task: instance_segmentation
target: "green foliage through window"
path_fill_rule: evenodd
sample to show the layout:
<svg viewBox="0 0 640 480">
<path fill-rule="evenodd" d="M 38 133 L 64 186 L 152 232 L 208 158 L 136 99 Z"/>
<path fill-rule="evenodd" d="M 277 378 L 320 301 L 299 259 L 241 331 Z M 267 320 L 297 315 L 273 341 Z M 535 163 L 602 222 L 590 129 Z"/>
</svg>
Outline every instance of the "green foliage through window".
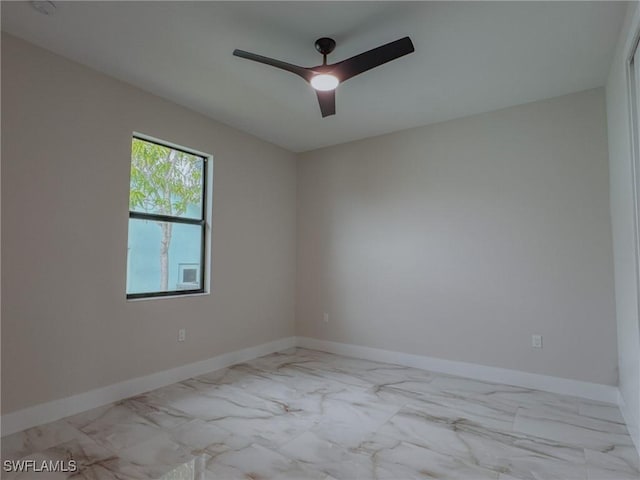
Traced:
<svg viewBox="0 0 640 480">
<path fill-rule="evenodd" d="M 161 145 L 142 140 L 133 137 L 132 146 L 130 203 L 130 210 L 174 216 L 181 216 L 185 214 L 189 205 L 202 203 L 202 157 L 190 154 Z"/>
</svg>

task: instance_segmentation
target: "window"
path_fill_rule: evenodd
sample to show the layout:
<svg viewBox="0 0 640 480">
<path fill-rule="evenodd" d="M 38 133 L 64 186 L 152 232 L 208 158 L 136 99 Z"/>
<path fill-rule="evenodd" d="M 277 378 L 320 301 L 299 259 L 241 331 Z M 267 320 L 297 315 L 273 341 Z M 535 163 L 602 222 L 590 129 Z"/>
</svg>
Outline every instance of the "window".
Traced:
<svg viewBox="0 0 640 480">
<path fill-rule="evenodd" d="M 134 136 L 132 140 L 129 203 L 129 220 L 126 298 L 140 298 L 203 293 L 205 289 L 205 269 L 207 230 L 206 211 L 208 158 L 199 154 L 146 139 Z"/>
</svg>

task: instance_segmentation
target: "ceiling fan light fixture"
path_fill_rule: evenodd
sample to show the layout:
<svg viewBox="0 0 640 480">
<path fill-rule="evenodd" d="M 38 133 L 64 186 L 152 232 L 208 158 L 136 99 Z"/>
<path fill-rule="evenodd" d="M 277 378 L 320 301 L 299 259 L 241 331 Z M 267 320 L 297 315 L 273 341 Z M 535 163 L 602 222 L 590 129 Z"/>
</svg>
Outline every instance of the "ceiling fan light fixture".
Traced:
<svg viewBox="0 0 640 480">
<path fill-rule="evenodd" d="M 310 83 L 312 87 L 316 90 L 321 91 L 331 91 L 336 89 L 339 84 L 338 78 L 333 75 L 329 74 L 318 74 L 311 78 Z"/>
<path fill-rule="evenodd" d="M 407 37 L 388 43 L 333 64 L 327 64 L 327 56 L 335 49 L 336 41 L 326 36 L 317 40 L 315 44 L 317 50 L 323 57 L 323 63 L 315 67 L 307 68 L 242 50 L 234 49 L 233 55 L 290 72 L 302 78 L 315 89 L 321 113 L 323 118 L 335 114 L 335 90 L 339 84 L 365 72 L 415 51 L 411 39 Z"/>
</svg>

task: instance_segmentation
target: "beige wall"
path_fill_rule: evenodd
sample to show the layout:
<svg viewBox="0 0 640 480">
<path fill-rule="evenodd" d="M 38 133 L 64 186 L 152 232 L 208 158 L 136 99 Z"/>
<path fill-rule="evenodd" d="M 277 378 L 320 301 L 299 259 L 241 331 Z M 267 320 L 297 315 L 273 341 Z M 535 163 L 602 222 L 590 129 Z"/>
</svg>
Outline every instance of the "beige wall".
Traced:
<svg viewBox="0 0 640 480">
<path fill-rule="evenodd" d="M 603 89 L 590 91 L 306 153 L 296 158 L 293 154 L 12 37 L 2 35 L 2 414 L 14 410 L 294 334 L 294 303 L 297 334 L 319 338 L 609 384 L 617 384 L 611 233 L 609 227 L 607 148 Z M 127 302 L 125 296 L 130 137 L 133 130 L 215 155 L 212 294 L 203 297 Z M 532 333 L 544 335 L 544 350 L 530 348 Z M 177 343 L 177 329 L 187 327 L 187 342 Z"/>
<path fill-rule="evenodd" d="M 605 104 L 603 88 L 301 154 L 298 165 L 297 333 L 305 336 L 613 385 L 617 383 L 612 251 L 609 212 Z M 531 349 L 531 334 L 544 335 L 544 349 Z M 323 312 L 329 313 L 329 323 L 323 323 Z"/>
<path fill-rule="evenodd" d="M 619 365 L 619 387 L 624 404 L 622 409 L 631 435 L 640 451 L 640 322 L 638 314 L 638 296 L 639 288 L 636 270 L 638 263 L 636 252 L 637 237 L 635 231 L 634 196 L 632 178 L 632 164 L 629 113 L 629 97 L 627 87 L 627 61 L 633 47 L 633 42 L 640 27 L 640 13 L 637 9 L 637 3 L 632 3 L 629 8 L 625 23 L 607 81 L 606 94 L 609 144 L 611 224 L 612 222 L 615 274 L 616 310 L 618 333 Z"/>
<path fill-rule="evenodd" d="M 2 36 L 2 397 L 3 413 L 254 345 L 294 334 L 296 164 L 293 154 L 7 35 Z M 130 143 L 133 130 L 214 155 L 214 186 L 212 295 L 201 297 L 130 302 L 125 300 Z M 177 329 L 187 328 L 187 342 L 177 343 Z"/>
</svg>

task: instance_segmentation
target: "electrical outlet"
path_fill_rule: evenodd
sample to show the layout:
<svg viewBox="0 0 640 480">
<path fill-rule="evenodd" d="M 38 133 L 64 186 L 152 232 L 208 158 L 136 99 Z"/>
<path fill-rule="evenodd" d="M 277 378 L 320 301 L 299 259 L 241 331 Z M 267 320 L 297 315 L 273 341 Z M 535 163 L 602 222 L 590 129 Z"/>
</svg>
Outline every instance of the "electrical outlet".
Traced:
<svg viewBox="0 0 640 480">
<path fill-rule="evenodd" d="M 536 348 L 541 349 L 542 347 L 542 335 L 539 335 L 536 334 L 532 335 L 532 348 Z"/>
<path fill-rule="evenodd" d="M 180 342 L 184 342 L 186 338 L 186 329 L 182 328 L 183 329 L 179 329 L 178 334 L 178 341 Z"/>
<path fill-rule="evenodd" d="M 324 313 L 323 319 L 324 323 L 328 323 L 329 321 L 329 315 L 328 313 Z"/>
</svg>

